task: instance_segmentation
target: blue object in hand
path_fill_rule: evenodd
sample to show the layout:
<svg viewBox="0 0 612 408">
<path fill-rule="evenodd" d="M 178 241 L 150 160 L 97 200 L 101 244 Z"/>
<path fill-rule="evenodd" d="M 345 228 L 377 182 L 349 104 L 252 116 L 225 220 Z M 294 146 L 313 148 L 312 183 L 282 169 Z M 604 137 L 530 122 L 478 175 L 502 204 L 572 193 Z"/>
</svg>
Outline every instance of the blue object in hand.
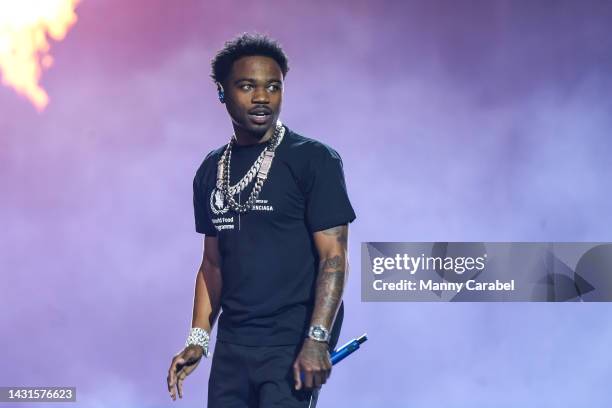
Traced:
<svg viewBox="0 0 612 408">
<path fill-rule="evenodd" d="M 357 338 L 350 341 L 344 345 L 337 349 L 332 352 L 330 358 L 333 366 L 334 365 L 339 362 L 358 349 L 362 343 L 364 343 L 367 339 L 367 334 L 363 334 L 363 335 Z"/>
<path fill-rule="evenodd" d="M 359 349 L 360 345 L 367 340 L 367 333 L 362 334 L 364 335 L 350 341 L 341 347 L 336 349 L 331 353 L 330 358 L 332 365 L 334 365 L 342 360 L 355 351 Z M 300 374 L 301 379 L 304 380 L 304 374 L 302 371 Z"/>
</svg>

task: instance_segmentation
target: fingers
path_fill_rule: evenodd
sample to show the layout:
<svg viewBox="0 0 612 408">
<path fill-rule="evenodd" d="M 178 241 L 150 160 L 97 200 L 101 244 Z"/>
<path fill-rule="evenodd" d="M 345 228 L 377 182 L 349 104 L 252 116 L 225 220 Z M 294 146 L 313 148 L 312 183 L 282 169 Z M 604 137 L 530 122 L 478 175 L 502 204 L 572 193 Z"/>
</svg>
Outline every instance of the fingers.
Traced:
<svg viewBox="0 0 612 408">
<path fill-rule="evenodd" d="M 314 369 L 310 368 L 307 368 L 302 371 L 302 381 L 304 388 L 312 389 L 313 388 L 320 388 L 323 383 L 325 382 L 324 378 L 324 374 L 319 370 Z"/>
<path fill-rule="evenodd" d="M 295 387 L 296 390 L 300 390 L 302 388 L 301 373 L 300 366 L 297 361 L 293 364 L 293 371 L 294 375 Z"/>
<path fill-rule="evenodd" d="M 312 370 L 307 369 L 303 371 L 303 384 L 305 388 L 312 388 L 313 386 L 314 380 L 313 378 L 314 374 Z"/>
<path fill-rule="evenodd" d="M 293 371 L 295 383 L 295 389 L 299 390 L 302 388 L 319 388 L 326 383 L 331 374 L 331 364 L 322 362 L 318 368 L 314 368 L 307 365 L 304 368 L 299 359 L 293 364 Z"/>
<path fill-rule="evenodd" d="M 172 361 L 169 370 L 167 378 L 167 384 L 169 393 L 172 400 L 176 399 L 175 387 L 177 384 L 177 366 L 180 364 L 184 364 L 184 359 L 177 356 L 175 356 Z"/>
<path fill-rule="evenodd" d="M 175 396 L 173 392 L 174 385 L 176 381 L 175 371 L 176 367 L 175 358 L 173 358 L 168 372 L 167 381 L 168 392 L 170 393 L 170 397 L 174 400 Z"/>
<path fill-rule="evenodd" d="M 332 367 L 330 363 L 329 365 L 327 365 L 323 372 L 324 376 L 323 384 L 325 384 L 331 375 Z"/>
<path fill-rule="evenodd" d="M 322 384 L 323 381 L 322 374 L 321 372 L 315 372 L 317 373 L 313 373 L 312 377 L 313 381 L 312 382 L 313 388 L 320 388 Z"/>
<path fill-rule="evenodd" d="M 322 385 L 325 384 L 329 376 L 329 370 L 324 369 L 313 373 L 313 387 L 316 388 L 321 388 Z"/>
<path fill-rule="evenodd" d="M 183 394 L 182 390 L 183 382 L 186 376 L 185 372 L 182 369 L 178 374 L 177 388 L 179 397 L 180 398 L 182 399 Z"/>
<path fill-rule="evenodd" d="M 329 376 L 331 370 L 327 369 L 312 369 L 310 370 L 304 370 L 302 380 L 305 388 L 319 388 L 326 383 Z"/>
</svg>

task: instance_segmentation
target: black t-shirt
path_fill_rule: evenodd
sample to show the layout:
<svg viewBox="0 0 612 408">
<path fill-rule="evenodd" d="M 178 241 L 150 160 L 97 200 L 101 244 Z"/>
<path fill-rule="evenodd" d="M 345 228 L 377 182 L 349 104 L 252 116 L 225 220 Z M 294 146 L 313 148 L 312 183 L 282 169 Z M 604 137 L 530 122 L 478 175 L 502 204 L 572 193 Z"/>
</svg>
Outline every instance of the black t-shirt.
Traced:
<svg viewBox="0 0 612 408">
<path fill-rule="evenodd" d="M 222 289 L 221 300 L 222 313 L 219 319 L 218 340 L 245 345 L 275 345 L 298 344 L 303 340 L 309 326 L 315 297 L 315 284 L 319 261 L 311 233 L 351 222 L 356 218 L 347 194 L 340 156 L 335 150 L 318 141 L 301 136 L 285 127 L 284 138 L 277 148 L 269 173 L 253 208 L 244 214 L 238 214 L 228 209 L 221 193 L 216 190 L 217 165 L 225 145 L 209 153 L 197 171 L 193 183 L 193 199 L 196 231 L 211 236 L 217 236 L 221 258 Z M 235 184 L 243 177 L 265 147 L 266 143 L 246 146 L 234 145 L 231 156 L 230 184 Z M 342 319 L 342 306 L 332 332 L 331 347 L 336 343 Z M 235 198 L 244 204 L 250 194 L 254 180 Z"/>
</svg>

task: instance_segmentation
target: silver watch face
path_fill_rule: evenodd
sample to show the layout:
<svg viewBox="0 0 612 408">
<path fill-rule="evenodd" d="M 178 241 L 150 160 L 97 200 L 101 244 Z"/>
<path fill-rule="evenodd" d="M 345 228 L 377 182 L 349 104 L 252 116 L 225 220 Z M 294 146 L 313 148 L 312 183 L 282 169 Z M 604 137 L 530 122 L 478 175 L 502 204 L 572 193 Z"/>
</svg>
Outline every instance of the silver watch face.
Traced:
<svg viewBox="0 0 612 408">
<path fill-rule="evenodd" d="M 317 340 L 323 341 L 327 340 L 327 332 L 324 328 L 317 326 L 315 326 L 311 328 L 310 332 L 310 336 Z"/>
</svg>

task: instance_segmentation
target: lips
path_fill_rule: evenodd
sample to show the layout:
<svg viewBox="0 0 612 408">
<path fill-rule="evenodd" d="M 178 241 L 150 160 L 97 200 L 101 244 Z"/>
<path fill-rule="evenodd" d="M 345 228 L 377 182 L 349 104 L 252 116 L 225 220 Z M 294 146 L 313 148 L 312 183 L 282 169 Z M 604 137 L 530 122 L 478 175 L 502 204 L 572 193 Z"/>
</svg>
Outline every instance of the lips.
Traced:
<svg viewBox="0 0 612 408">
<path fill-rule="evenodd" d="M 257 124 L 264 124 L 268 121 L 272 114 L 271 108 L 263 107 L 258 107 L 248 111 L 248 115 L 251 121 Z"/>
</svg>

